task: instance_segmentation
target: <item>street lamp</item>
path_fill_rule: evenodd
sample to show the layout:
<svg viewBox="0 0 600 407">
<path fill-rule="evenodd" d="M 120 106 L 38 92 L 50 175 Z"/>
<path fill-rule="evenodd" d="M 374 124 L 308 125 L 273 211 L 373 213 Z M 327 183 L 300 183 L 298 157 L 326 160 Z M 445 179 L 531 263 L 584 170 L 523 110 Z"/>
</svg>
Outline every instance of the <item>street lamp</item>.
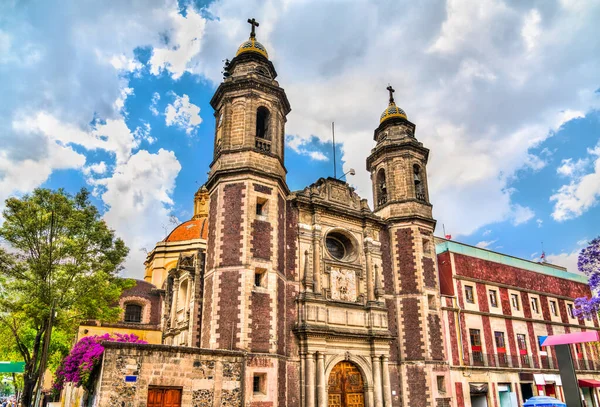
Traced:
<svg viewBox="0 0 600 407">
<path fill-rule="evenodd" d="M 352 175 L 353 176 L 355 175 L 355 171 L 352 167 L 351 169 L 338 178 L 336 178 L 340 180 L 348 174 Z"/>
</svg>

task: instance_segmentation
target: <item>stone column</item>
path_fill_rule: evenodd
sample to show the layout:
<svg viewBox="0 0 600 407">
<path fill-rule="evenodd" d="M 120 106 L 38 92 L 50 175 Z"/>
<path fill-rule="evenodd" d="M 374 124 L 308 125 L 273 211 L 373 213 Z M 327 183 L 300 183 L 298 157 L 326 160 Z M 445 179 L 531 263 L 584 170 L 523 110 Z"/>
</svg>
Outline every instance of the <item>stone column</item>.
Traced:
<svg viewBox="0 0 600 407">
<path fill-rule="evenodd" d="M 318 352 L 317 355 L 317 401 L 317 407 L 327 407 L 328 405 L 327 394 L 326 390 L 327 382 L 325 377 L 324 356 L 323 352 Z"/>
<path fill-rule="evenodd" d="M 372 258 L 368 242 L 365 250 L 366 258 L 366 266 L 367 288 L 367 302 L 375 302 L 374 284 L 373 279 Z"/>
<path fill-rule="evenodd" d="M 306 374 L 305 378 L 306 392 L 306 398 L 305 407 L 315 407 L 315 363 L 314 354 L 307 353 L 306 358 Z"/>
<path fill-rule="evenodd" d="M 175 278 L 173 282 L 173 296 L 171 306 L 171 322 L 170 326 L 175 328 L 177 321 L 177 309 L 179 288 L 179 278 Z"/>
<path fill-rule="evenodd" d="M 390 377 L 388 359 L 389 356 L 383 355 L 381 359 L 382 367 L 383 394 L 384 404 L 385 407 L 391 407 L 392 405 Z"/>
<path fill-rule="evenodd" d="M 374 355 L 372 358 L 373 375 L 374 391 L 374 407 L 383 407 L 382 394 L 381 371 L 381 361 L 379 356 Z"/>
<path fill-rule="evenodd" d="M 318 225 L 314 225 L 313 238 L 313 270 L 314 286 L 313 284 L 314 293 L 319 295 L 322 293 L 321 286 L 321 270 L 320 266 L 321 256 L 320 240 L 321 237 L 320 228 Z"/>
</svg>

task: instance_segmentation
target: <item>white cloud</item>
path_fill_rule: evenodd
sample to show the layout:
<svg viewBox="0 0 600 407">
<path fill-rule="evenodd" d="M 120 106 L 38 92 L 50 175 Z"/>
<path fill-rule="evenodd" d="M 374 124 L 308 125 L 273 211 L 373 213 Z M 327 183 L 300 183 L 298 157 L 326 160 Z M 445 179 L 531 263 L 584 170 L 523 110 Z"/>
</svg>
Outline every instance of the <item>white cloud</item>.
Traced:
<svg viewBox="0 0 600 407">
<path fill-rule="evenodd" d="M 532 51 L 535 47 L 542 32 L 540 25 L 541 21 L 541 16 L 538 10 L 532 9 L 525 17 L 522 29 L 521 34 L 524 40 L 528 51 Z"/>
<path fill-rule="evenodd" d="M 557 174 L 566 177 L 576 177 L 581 175 L 585 170 L 589 163 L 589 159 L 585 158 L 579 159 L 574 163 L 572 158 L 571 158 L 561 160 L 561 165 L 557 169 Z"/>
<path fill-rule="evenodd" d="M 83 173 L 88 176 L 92 174 L 96 174 L 101 175 L 105 173 L 106 173 L 107 169 L 106 163 L 102 160 L 101 162 L 90 165 L 87 166 L 82 169 Z"/>
<path fill-rule="evenodd" d="M 491 229 L 487 229 L 481 234 L 484 236 L 489 236 L 492 232 L 492 230 Z"/>
<path fill-rule="evenodd" d="M 588 149 L 589 158 L 581 159 L 570 167 L 565 167 L 565 163 L 556 171 L 567 173 L 572 178 L 569 184 L 562 185 L 550 198 L 550 202 L 555 202 L 552 214 L 553 219 L 560 222 L 578 217 L 594 206 L 597 205 L 600 199 L 600 143 L 593 149 Z M 592 173 L 582 174 L 582 170 L 578 164 L 579 162 L 589 160 L 594 160 Z"/>
<path fill-rule="evenodd" d="M 512 223 L 516 226 L 527 222 L 535 216 L 535 213 L 528 207 L 524 207 L 516 203 L 513 208 L 511 219 Z"/>
<path fill-rule="evenodd" d="M 158 92 L 154 92 L 153 96 L 152 97 L 150 108 L 149 108 L 152 113 L 154 116 L 158 116 L 159 114 L 159 112 L 157 108 L 158 101 L 161 99 L 160 95 Z"/>
<path fill-rule="evenodd" d="M 196 128 L 202 121 L 200 114 L 200 108 L 192 103 L 191 103 L 188 95 L 179 96 L 174 94 L 175 98 L 173 103 L 168 105 L 164 112 L 165 116 L 165 121 L 167 126 L 175 126 L 184 130 L 190 136 Z"/>
<path fill-rule="evenodd" d="M 143 271 L 143 264 L 146 254 L 140 250 L 144 248 L 151 249 L 163 236 L 163 231 L 160 225 L 168 224 L 171 207 L 173 203 L 171 195 L 175 186 L 175 180 L 180 170 L 181 166 L 173 152 L 160 149 L 156 154 L 152 154 L 145 150 L 141 150 L 130 157 L 128 161 L 117 166 L 113 174 L 109 177 L 96 180 L 93 184 L 104 189 L 100 196 L 108 208 L 104 218 L 110 226 L 118 231 L 118 235 L 123 238 L 131 250 L 125 265 L 129 275 L 141 276 Z"/>
<path fill-rule="evenodd" d="M 476 248 L 477 247 L 481 248 L 486 249 L 493 244 L 498 241 L 497 238 L 496 240 L 486 241 L 481 241 L 476 244 Z"/>
<path fill-rule="evenodd" d="M 536 223 L 538 228 L 541 228 L 543 225 L 543 220 L 538 218 L 537 220 L 536 218 Z"/>
<path fill-rule="evenodd" d="M 546 259 L 549 263 L 561 266 L 566 267 L 569 272 L 579 273 L 577 266 L 578 259 L 580 250 L 577 249 L 569 253 L 549 254 L 546 255 Z"/>
</svg>

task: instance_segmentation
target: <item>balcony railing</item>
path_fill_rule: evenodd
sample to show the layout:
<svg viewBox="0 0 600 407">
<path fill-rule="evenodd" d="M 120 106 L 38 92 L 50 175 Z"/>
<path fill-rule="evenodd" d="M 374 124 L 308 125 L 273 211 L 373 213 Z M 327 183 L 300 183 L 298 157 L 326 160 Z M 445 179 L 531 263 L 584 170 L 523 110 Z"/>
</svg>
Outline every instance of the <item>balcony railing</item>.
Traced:
<svg viewBox="0 0 600 407">
<path fill-rule="evenodd" d="M 257 137 L 255 140 L 255 147 L 259 150 L 267 152 L 271 152 L 271 142 L 267 140 Z"/>
<path fill-rule="evenodd" d="M 521 368 L 540 368 L 546 370 L 558 368 L 556 360 L 551 357 L 545 356 L 541 356 L 541 366 L 534 364 L 531 355 L 509 355 L 505 353 L 491 354 L 487 354 L 475 351 L 465 356 L 465 365 L 479 367 Z M 593 370 L 595 365 L 600 370 L 600 361 L 596 361 L 586 360 L 587 364 L 582 361 L 576 364 L 576 369 L 581 370 Z"/>
<path fill-rule="evenodd" d="M 426 202 L 426 198 L 424 193 L 417 192 L 416 195 L 417 200 L 421 201 Z"/>
</svg>

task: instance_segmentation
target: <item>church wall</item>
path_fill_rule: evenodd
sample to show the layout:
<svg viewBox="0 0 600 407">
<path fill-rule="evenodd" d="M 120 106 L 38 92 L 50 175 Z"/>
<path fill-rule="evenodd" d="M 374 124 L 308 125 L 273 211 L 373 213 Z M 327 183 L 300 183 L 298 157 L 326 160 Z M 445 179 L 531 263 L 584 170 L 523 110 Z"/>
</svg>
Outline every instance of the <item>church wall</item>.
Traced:
<svg viewBox="0 0 600 407">
<path fill-rule="evenodd" d="M 242 406 L 244 401 L 244 392 L 242 381 L 245 365 L 245 355 L 240 352 L 220 351 L 158 345 L 149 345 L 114 343 L 106 343 L 103 358 L 99 389 L 95 397 L 97 407 L 119 406 L 146 406 L 150 386 L 180 388 L 182 392 L 181 405 L 193 407 Z M 125 376 L 137 376 L 137 382 L 125 382 Z"/>
</svg>

